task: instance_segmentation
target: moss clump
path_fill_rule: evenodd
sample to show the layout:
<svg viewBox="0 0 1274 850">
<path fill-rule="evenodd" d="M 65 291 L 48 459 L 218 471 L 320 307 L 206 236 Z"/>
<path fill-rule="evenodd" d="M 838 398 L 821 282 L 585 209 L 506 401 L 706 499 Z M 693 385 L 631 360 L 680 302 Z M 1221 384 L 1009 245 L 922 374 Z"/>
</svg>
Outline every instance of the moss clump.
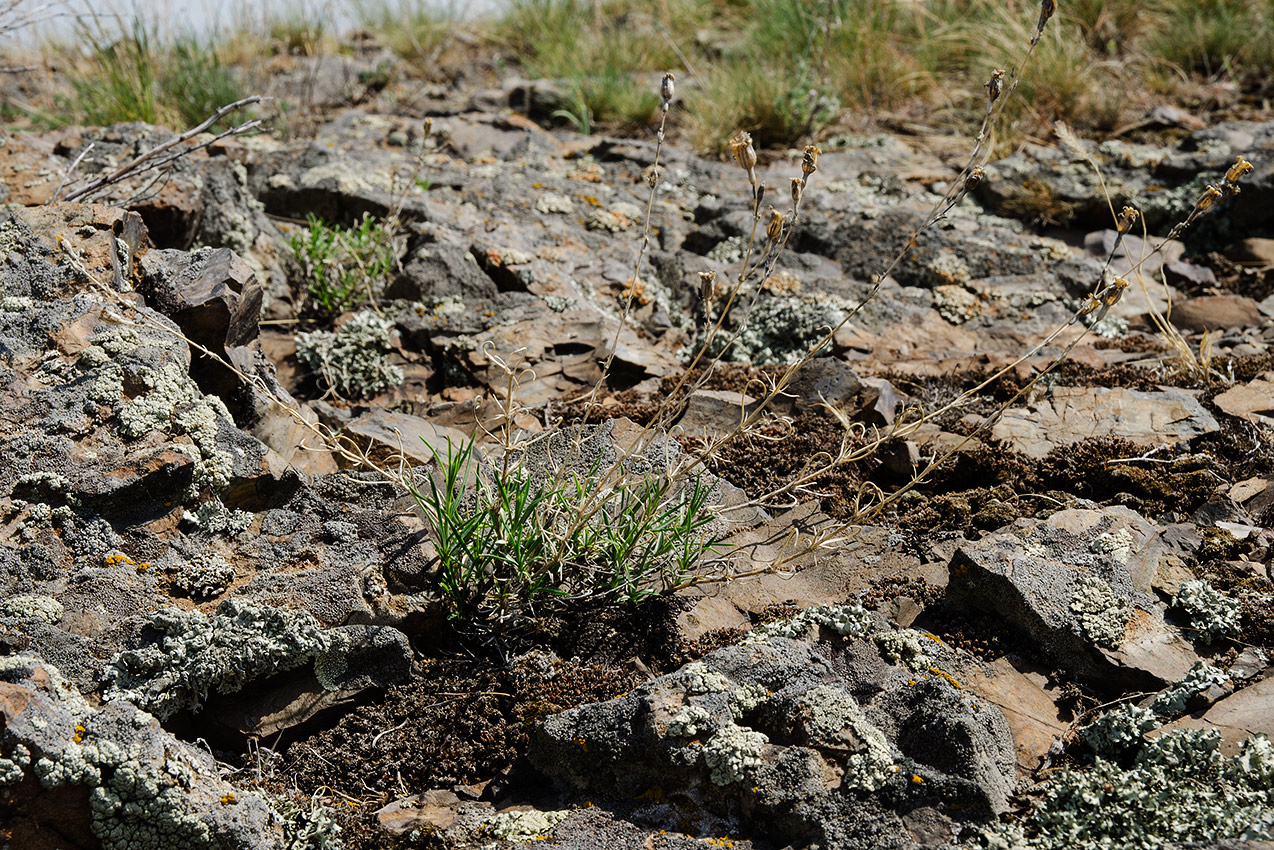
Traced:
<svg viewBox="0 0 1274 850">
<path fill-rule="evenodd" d="M 323 387 L 344 398 L 365 398 L 402 383 L 404 377 L 401 369 L 389 363 L 391 321 L 368 310 L 357 314 L 335 332 L 317 331 L 296 335 L 297 359 L 315 374 Z"/>
</svg>

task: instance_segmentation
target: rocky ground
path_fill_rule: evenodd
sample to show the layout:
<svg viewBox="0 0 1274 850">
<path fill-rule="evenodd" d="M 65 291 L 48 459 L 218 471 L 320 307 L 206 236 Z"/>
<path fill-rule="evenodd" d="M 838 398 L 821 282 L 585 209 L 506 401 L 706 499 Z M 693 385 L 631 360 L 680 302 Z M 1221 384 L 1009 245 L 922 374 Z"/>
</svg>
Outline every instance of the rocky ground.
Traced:
<svg viewBox="0 0 1274 850">
<path fill-rule="evenodd" d="M 545 84 L 513 83 L 497 90 L 445 90 L 398 114 L 334 105 L 310 135 L 229 138 L 76 204 L 53 202 L 74 161 L 73 188 L 174 136 L 142 124 L 7 135 L 0 149 L 0 385 L 0 837 L 19 848 L 798 847 L 1099 846 L 1264 846 L 1274 832 L 1274 681 L 1274 239 L 1274 123 L 1239 122 L 1143 140 L 1027 148 L 991 165 L 976 192 L 918 242 L 758 430 L 729 440 L 709 466 L 733 505 L 784 487 L 812 456 L 890 429 L 943 406 L 1010 364 L 1004 378 L 922 426 L 724 529 L 735 569 L 759 572 L 642 603 L 553 607 L 510 640 L 493 641 L 448 619 L 431 532 L 412 498 L 350 454 L 387 464 L 401 451 L 409 480 L 425 481 L 437 449 L 496 425 L 508 362 L 523 370 L 514 425 L 529 436 L 576 421 L 609 356 L 597 442 L 628 446 L 680 380 L 703 327 L 700 273 L 735 274 L 753 224 L 742 170 L 665 146 L 638 283 L 633 275 L 646 207 L 654 134 L 618 139 L 542 128 Z M 663 450 L 693 452 L 732 428 L 759 387 L 855 307 L 959 170 L 904 137 L 830 138 L 806 191 L 800 223 L 734 349 L 670 423 Z M 372 312 L 315 313 L 292 242 L 310 214 L 341 226 L 388 217 L 394 262 Z M 1125 239 L 1112 268 L 1123 275 L 1242 154 L 1256 166 L 1240 192 L 1142 265 L 1144 276 L 1095 328 L 1074 325 L 1017 364 L 1082 304 L 1115 246 L 1114 223 L 1085 157 L 1097 162 L 1115 202 L 1141 208 L 1151 237 Z M 868 523 L 861 516 L 864 493 L 897 491 L 931 460 L 951 457 Z M 768 152 L 758 177 L 776 188 L 800 173 L 801 152 Z M 1065 364 L 1015 398 L 1082 331 Z M 823 550 L 801 552 L 792 533 L 835 537 Z M 1175 348 L 1150 318 L 1170 302 Z M 318 438 L 321 430 L 344 437 L 345 453 Z"/>
</svg>

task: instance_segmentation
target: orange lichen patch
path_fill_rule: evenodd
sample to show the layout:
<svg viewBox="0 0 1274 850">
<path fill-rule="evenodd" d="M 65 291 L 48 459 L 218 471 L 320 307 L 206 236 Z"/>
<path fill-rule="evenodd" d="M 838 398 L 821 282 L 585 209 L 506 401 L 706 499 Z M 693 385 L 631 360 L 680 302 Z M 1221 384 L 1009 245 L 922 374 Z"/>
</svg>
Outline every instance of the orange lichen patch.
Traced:
<svg viewBox="0 0 1274 850">
<path fill-rule="evenodd" d="M 802 285 L 801 280 L 794 274 L 785 270 L 774 273 L 764 280 L 761 285 L 763 289 L 775 294 L 795 294 L 800 292 Z"/>
<path fill-rule="evenodd" d="M 924 783 L 925 781 L 923 777 L 917 774 L 913 774 L 911 778 L 911 782 L 918 785 Z"/>
<path fill-rule="evenodd" d="M 651 297 L 646 291 L 644 283 L 639 280 L 630 279 L 620 293 L 620 297 L 625 300 L 631 299 L 643 307 L 651 302 Z"/>
<path fill-rule="evenodd" d="M 237 799 L 233 793 L 225 793 L 220 799 L 221 805 L 226 806 L 236 803 Z"/>
<path fill-rule="evenodd" d="M 82 725 L 77 725 L 75 728 L 75 732 L 73 739 L 75 743 L 79 743 L 83 740 L 86 730 L 86 728 Z"/>
<path fill-rule="evenodd" d="M 929 672 L 942 678 L 949 682 L 955 688 L 963 690 L 963 686 L 952 676 L 939 668 L 935 666 L 929 667 Z"/>
<path fill-rule="evenodd" d="M 588 746 L 586 740 L 582 737 L 577 737 L 572 740 L 583 752 L 588 753 Z"/>
<path fill-rule="evenodd" d="M 104 565 L 109 568 L 113 568 L 122 564 L 129 565 L 136 565 L 135 561 L 125 555 L 116 553 L 108 556 L 104 559 Z"/>
<path fill-rule="evenodd" d="M 143 573 L 151 569 L 152 565 L 148 562 L 143 562 L 136 564 L 137 573 Z"/>
</svg>

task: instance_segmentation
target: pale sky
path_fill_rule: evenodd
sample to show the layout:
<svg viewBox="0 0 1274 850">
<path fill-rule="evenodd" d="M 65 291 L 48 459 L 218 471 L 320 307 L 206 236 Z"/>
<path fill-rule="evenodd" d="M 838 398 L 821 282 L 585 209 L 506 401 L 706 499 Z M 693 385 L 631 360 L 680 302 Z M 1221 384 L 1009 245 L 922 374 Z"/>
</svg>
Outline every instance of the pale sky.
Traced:
<svg viewBox="0 0 1274 850">
<path fill-rule="evenodd" d="M 170 34 L 195 33 L 235 29 L 246 23 L 257 23 L 274 16 L 297 14 L 325 20 L 328 30 L 340 33 L 352 27 L 355 19 L 353 12 L 360 0 L 197 0 L 24 0 L 0 0 L 0 32 L 13 21 L 39 17 L 39 25 L 8 32 L 0 45 L 30 46 L 42 36 L 72 31 L 76 20 L 93 21 L 89 27 L 108 31 L 114 26 L 125 25 L 138 15 Z M 464 16 L 480 15 L 498 8 L 500 0 L 386 0 L 393 7 L 419 3 L 444 10 L 450 9 Z M 383 0 L 361 0 L 375 9 Z"/>
</svg>

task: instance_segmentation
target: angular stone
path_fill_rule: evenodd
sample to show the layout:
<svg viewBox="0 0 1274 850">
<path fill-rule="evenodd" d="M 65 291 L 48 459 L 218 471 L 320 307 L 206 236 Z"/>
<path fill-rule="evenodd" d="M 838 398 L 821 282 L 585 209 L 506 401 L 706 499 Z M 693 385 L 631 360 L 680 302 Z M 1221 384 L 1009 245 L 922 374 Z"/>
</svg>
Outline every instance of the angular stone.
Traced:
<svg viewBox="0 0 1274 850">
<path fill-rule="evenodd" d="M 697 436 L 721 436 L 736 431 L 758 399 L 734 390 L 696 390 L 687 400 L 685 412 L 677 424 L 686 434 Z"/>
<path fill-rule="evenodd" d="M 400 452 L 410 459 L 420 464 L 433 464 L 436 453 L 445 457 L 453 448 L 457 448 L 468 438 L 461 432 L 416 416 L 382 410 L 376 410 L 348 423 L 346 433 L 365 439 L 396 453 Z"/>
<path fill-rule="evenodd" d="M 1236 295 L 1208 295 L 1188 299 L 1174 306 L 1169 318 L 1176 327 L 1193 332 L 1213 331 L 1237 328 L 1260 327 L 1264 321 L 1264 316 L 1253 299 Z"/>
<path fill-rule="evenodd" d="M 957 610 L 975 611 L 997 617 L 1075 675 L 1102 688 L 1155 689 L 1180 679 L 1197 658 L 1183 638 L 1163 620 L 1163 605 L 1135 586 L 1128 567 L 1137 548 L 1134 534 L 1109 514 L 1101 522 L 1088 523 L 1090 512 L 1066 511 L 1062 522 L 1023 520 L 1008 531 L 965 544 L 952 557 L 946 600 Z M 1096 581 L 1108 590 L 1105 608 L 1084 615 L 1085 583 Z"/>
<path fill-rule="evenodd" d="M 1215 396 L 1214 402 L 1219 409 L 1228 414 L 1262 424 L 1274 424 L 1274 372 L 1268 372 L 1245 384 L 1235 386 Z"/>
<path fill-rule="evenodd" d="M 1048 397 L 1037 402 L 1029 409 L 1010 409 L 992 428 L 992 437 L 1032 457 L 1041 458 L 1057 446 L 1091 438 L 1107 436 L 1121 437 L 1142 445 L 1169 444 L 1219 430 L 1219 423 L 1195 398 L 1177 390 L 1143 391 L 1113 388 L 1054 387 Z"/>
</svg>

